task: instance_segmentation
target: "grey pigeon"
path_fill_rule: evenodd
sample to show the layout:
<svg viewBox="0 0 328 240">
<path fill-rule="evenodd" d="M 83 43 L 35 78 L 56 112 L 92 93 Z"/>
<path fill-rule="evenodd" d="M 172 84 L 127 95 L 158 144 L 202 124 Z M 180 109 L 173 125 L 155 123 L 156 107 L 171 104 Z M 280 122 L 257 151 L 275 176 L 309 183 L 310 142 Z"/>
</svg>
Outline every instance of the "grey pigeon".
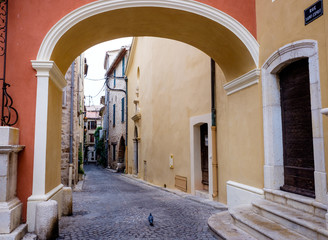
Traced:
<svg viewBox="0 0 328 240">
<path fill-rule="evenodd" d="M 150 224 L 150 226 L 154 226 L 153 221 L 154 220 L 152 215 L 151 212 L 148 218 L 148 220 Z"/>
</svg>

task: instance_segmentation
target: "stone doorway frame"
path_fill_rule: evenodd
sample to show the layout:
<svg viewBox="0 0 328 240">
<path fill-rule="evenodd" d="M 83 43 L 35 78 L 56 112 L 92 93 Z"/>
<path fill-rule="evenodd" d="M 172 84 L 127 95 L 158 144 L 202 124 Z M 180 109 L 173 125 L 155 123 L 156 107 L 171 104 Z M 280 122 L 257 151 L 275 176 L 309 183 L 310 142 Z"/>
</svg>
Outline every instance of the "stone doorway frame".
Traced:
<svg viewBox="0 0 328 240">
<path fill-rule="evenodd" d="M 207 124 L 208 128 L 208 179 L 209 183 L 208 188 L 208 193 L 209 199 L 212 199 L 213 191 L 213 180 L 212 157 L 212 137 L 211 122 L 212 124 L 211 114 L 207 114 L 203 115 L 197 116 L 190 118 L 190 160 L 191 192 L 194 196 L 196 190 L 200 190 L 200 185 L 202 185 L 201 180 L 201 170 L 200 165 L 201 167 L 200 144 L 200 126 L 203 124 Z"/>
<path fill-rule="evenodd" d="M 317 42 L 313 40 L 301 40 L 284 46 L 272 54 L 262 66 L 262 89 L 263 111 L 264 150 L 265 165 L 264 166 L 264 187 L 268 189 L 278 189 L 284 184 L 284 172 L 282 134 L 281 109 L 280 100 L 280 89 L 278 75 L 279 71 L 289 64 L 303 58 L 308 58 L 309 66 L 309 78 L 310 84 L 311 106 L 313 141 L 314 157 L 315 173 L 314 171 L 316 201 L 326 204 L 327 198 L 327 188 L 325 164 L 323 131 L 321 109 L 321 97 L 319 68 L 318 47 Z"/>
</svg>

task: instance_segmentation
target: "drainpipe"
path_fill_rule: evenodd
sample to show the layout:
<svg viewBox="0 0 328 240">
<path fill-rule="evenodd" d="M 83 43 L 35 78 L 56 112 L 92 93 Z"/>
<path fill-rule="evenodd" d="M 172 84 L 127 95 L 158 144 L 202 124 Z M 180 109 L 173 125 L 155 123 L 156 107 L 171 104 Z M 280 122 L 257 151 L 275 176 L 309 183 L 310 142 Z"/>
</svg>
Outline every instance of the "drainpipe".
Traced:
<svg viewBox="0 0 328 240">
<path fill-rule="evenodd" d="M 106 118 L 105 124 L 106 134 L 105 139 L 106 137 L 105 144 L 105 150 L 106 154 L 105 165 L 107 168 L 109 165 L 109 160 L 108 162 L 109 156 L 108 146 L 109 144 L 109 115 L 110 93 L 108 89 L 106 89 L 107 96 L 106 103 L 106 114 L 105 118 Z"/>
<path fill-rule="evenodd" d="M 69 136 L 70 136 L 69 155 L 69 182 L 68 184 L 70 188 L 72 185 L 72 178 L 73 172 L 72 174 L 73 166 L 73 116 L 74 98 L 74 70 L 75 72 L 74 66 L 75 62 L 73 62 L 71 66 L 71 90 L 70 109 L 70 132 Z"/>
<path fill-rule="evenodd" d="M 126 137 L 125 144 L 126 142 L 125 155 L 125 165 L 126 173 L 129 173 L 127 172 L 128 166 L 128 80 L 127 76 L 125 76 L 126 86 Z"/>
<path fill-rule="evenodd" d="M 217 152 L 217 144 L 216 140 L 217 138 L 216 121 L 216 99 L 215 95 L 216 87 L 215 80 L 216 82 L 215 71 L 215 62 L 212 58 L 211 61 L 211 103 L 212 123 L 211 129 L 212 133 L 212 162 L 213 182 L 213 192 L 212 196 L 215 200 L 218 196 L 218 171 Z"/>
</svg>

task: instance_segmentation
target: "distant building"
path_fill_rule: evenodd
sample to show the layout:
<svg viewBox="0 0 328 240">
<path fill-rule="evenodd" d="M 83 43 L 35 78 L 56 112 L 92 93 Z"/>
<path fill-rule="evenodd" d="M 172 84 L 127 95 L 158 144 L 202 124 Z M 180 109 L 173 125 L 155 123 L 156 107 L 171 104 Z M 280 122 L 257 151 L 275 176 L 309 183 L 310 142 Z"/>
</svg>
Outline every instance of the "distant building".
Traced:
<svg viewBox="0 0 328 240">
<path fill-rule="evenodd" d="M 66 186 L 74 186 L 78 181 L 78 167 L 79 155 L 81 163 L 83 163 L 83 131 L 84 125 L 83 121 L 84 103 L 84 74 L 86 73 L 87 69 L 85 60 L 82 55 L 75 59 L 65 76 L 68 85 L 63 89 L 62 102 L 62 114 L 61 147 L 62 151 L 61 156 L 61 182 Z"/>
<path fill-rule="evenodd" d="M 121 49 L 107 52 L 105 57 L 104 66 L 106 70 L 107 87 L 106 89 L 104 101 L 105 106 L 103 115 L 104 117 L 104 126 L 103 126 L 106 142 L 108 166 L 113 169 L 122 170 L 125 168 L 125 157 L 126 135 L 126 85 L 127 83 L 125 77 L 124 79 L 128 55 L 129 55 L 129 47 L 122 47 Z"/>
<path fill-rule="evenodd" d="M 102 106 L 86 106 L 86 110 L 85 129 L 85 146 L 86 150 L 85 152 L 87 160 L 90 163 L 95 162 L 97 161 L 96 157 L 95 146 L 95 135 L 94 135 L 97 128 L 102 126 L 102 122 L 99 113 Z"/>
</svg>

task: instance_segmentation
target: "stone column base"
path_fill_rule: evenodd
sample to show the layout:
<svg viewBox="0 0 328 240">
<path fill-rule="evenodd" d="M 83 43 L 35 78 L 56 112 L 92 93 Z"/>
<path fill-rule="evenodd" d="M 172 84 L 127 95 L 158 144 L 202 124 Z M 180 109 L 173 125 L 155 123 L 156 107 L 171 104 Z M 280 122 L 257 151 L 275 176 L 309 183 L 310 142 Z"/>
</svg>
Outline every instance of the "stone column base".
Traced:
<svg viewBox="0 0 328 240">
<path fill-rule="evenodd" d="M 56 187 L 46 194 L 42 195 L 33 195 L 28 198 L 27 207 L 27 218 L 28 230 L 29 232 L 33 232 L 35 231 L 36 213 L 36 208 L 37 204 L 51 200 L 53 200 L 57 201 L 58 205 L 58 217 L 60 220 L 62 213 L 62 205 L 63 195 L 62 197 L 63 189 L 63 185 L 61 184 Z"/>
<path fill-rule="evenodd" d="M 19 240 L 23 238 L 27 231 L 27 225 L 25 224 L 21 224 L 12 232 L 8 234 L 0 234 L 0 240 Z"/>
<path fill-rule="evenodd" d="M 14 198 L 9 202 L 0 202 L 0 233 L 2 233 L 6 234 L 10 233 L 20 224 L 21 220 L 22 203 L 20 202 L 18 198 Z"/>
</svg>

